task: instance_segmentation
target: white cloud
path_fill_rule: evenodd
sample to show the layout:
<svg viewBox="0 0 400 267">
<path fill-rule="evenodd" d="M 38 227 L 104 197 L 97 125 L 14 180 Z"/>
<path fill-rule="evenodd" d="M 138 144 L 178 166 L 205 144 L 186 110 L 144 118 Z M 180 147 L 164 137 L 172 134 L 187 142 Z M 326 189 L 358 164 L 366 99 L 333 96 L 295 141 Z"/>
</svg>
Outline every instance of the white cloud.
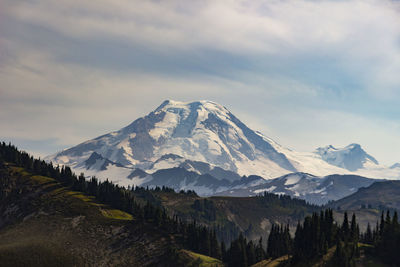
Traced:
<svg viewBox="0 0 400 267">
<path fill-rule="evenodd" d="M 92 1 L 62 0 L 56 2 L 48 0 L 41 0 L 32 2 L 22 2 L 9 1 L 6 10 L 17 18 L 51 28 L 69 35 L 88 38 L 101 37 L 105 35 L 118 36 L 136 41 L 150 42 L 154 45 L 171 45 L 181 47 L 208 47 L 247 53 L 262 52 L 296 51 L 310 48 L 323 49 L 333 45 L 343 53 L 343 47 L 349 49 L 353 47 L 352 52 L 356 52 L 366 47 L 396 47 L 399 30 L 399 4 L 391 1 L 308 1 L 304 0 L 294 1 L 205 1 L 193 2 L 167 1 L 141 1 L 119 0 L 110 2 L 105 0 Z M 359 44 L 358 48 L 353 46 Z"/>
<path fill-rule="evenodd" d="M 400 51 L 399 47 L 400 29 L 400 2 L 387 0 L 351 1 L 309 1 L 305 0 L 291 1 L 232 1 L 234 0 L 189 2 L 173 1 L 135 1 L 125 0 L 109 1 L 103 0 L 93 1 L 61 0 L 56 2 L 49 0 L 29 1 L 6 1 L 6 12 L 23 21 L 49 28 L 71 37 L 97 40 L 119 38 L 135 44 L 139 43 L 165 53 L 187 50 L 206 49 L 218 50 L 239 55 L 277 55 L 281 57 L 300 57 L 309 56 L 331 57 L 350 75 L 363 76 L 362 85 L 375 96 L 398 96 L 395 88 L 400 87 L 400 81 L 395 77 L 400 70 Z"/>
</svg>

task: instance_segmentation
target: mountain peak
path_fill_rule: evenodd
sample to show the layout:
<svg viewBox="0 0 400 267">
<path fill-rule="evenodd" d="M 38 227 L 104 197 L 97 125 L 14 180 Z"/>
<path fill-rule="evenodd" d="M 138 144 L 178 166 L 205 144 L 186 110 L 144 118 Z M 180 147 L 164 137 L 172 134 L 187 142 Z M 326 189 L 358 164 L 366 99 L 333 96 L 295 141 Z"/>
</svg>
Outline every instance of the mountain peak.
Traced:
<svg viewBox="0 0 400 267">
<path fill-rule="evenodd" d="M 207 100 L 185 101 L 180 101 L 169 99 L 166 100 L 164 100 L 160 106 L 156 109 L 160 109 L 167 105 L 172 106 L 181 106 L 200 105 L 206 105 L 208 104 L 222 107 L 223 106 L 213 101 Z"/>
<path fill-rule="evenodd" d="M 345 148 L 353 150 L 354 149 L 359 149 L 363 150 L 362 149 L 361 145 L 356 143 L 351 143 L 353 144 L 350 144 L 347 146 Z"/>
<path fill-rule="evenodd" d="M 377 160 L 366 152 L 361 146 L 361 145 L 356 143 L 352 143 L 342 148 L 337 148 L 331 145 L 324 147 L 317 148 L 315 153 L 320 155 L 324 161 L 328 162 L 329 164 L 344 168 L 350 171 L 355 171 L 364 168 L 364 164 L 371 163 L 377 165 L 379 164 Z"/>
<path fill-rule="evenodd" d="M 324 147 L 317 148 L 317 151 L 347 151 L 357 149 L 361 149 L 362 151 L 361 145 L 356 143 L 352 143 L 342 148 L 338 148 L 332 145 L 328 145 Z"/>
<path fill-rule="evenodd" d="M 129 125 L 118 131 L 101 136 L 55 155 L 52 159 L 56 162 L 61 159 L 65 159 L 64 163 L 72 165 L 86 160 L 94 152 L 113 162 L 129 167 L 140 168 L 144 170 L 153 169 L 153 163 L 157 162 L 157 166 L 176 164 L 184 159 L 202 162 L 244 175 L 255 174 L 270 178 L 278 175 L 297 170 L 284 154 L 277 151 L 271 141 L 247 127 L 226 108 L 220 104 L 207 100 L 184 102 L 172 100 L 165 100 L 161 105 L 147 115 L 136 120 Z M 180 159 L 172 159 L 163 155 L 172 154 L 180 157 Z M 275 173 L 271 172 L 272 168 Z"/>
<path fill-rule="evenodd" d="M 208 100 L 202 100 L 196 101 L 186 102 L 171 100 L 166 100 L 153 112 L 158 113 L 163 111 L 168 112 L 179 113 L 184 114 L 185 112 L 188 113 L 198 110 L 207 110 L 208 112 L 217 113 L 221 113 L 223 114 L 230 113 L 225 107 L 215 102 Z"/>
</svg>

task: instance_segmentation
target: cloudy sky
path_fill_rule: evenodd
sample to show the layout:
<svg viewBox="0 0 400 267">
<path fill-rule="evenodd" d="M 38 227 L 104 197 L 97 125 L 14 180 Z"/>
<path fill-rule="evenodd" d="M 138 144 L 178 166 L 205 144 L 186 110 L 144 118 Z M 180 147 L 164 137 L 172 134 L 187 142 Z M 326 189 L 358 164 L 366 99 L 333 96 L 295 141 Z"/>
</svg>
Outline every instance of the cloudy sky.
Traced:
<svg viewBox="0 0 400 267">
<path fill-rule="evenodd" d="M 70 0 L 0 0 L 0 140 L 11 141 L 20 147 L 36 155 L 43 156 L 122 127 L 153 110 L 165 99 L 188 101 L 206 99 L 223 104 L 250 127 L 261 131 L 283 145 L 300 151 L 311 151 L 320 146 L 328 145 L 343 146 L 353 142 L 358 143 L 385 165 L 400 161 L 400 2 L 381 0 L 348 1 L 344 0 L 327 1 L 309 0 L 178 1 L 100 0 L 92 1 Z"/>
</svg>

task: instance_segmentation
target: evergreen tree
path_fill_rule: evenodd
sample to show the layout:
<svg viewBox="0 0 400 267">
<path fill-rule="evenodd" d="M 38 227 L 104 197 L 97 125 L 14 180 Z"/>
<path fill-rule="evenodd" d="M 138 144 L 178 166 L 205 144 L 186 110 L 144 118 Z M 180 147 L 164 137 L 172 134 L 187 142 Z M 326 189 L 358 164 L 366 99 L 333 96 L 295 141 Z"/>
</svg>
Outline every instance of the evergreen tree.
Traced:
<svg viewBox="0 0 400 267">
<path fill-rule="evenodd" d="M 356 216 L 353 212 L 351 223 L 350 230 L 350 237 L 352 242 L 358 242 L 359 238 L 359 230 L 358 226 L 356 222 Z"/>
<path fill-rule="evenodd" d="M 349 225 L 347 212 L 344 213 L 344 218 L 341 229 L 342 237 L 343 239 L 348 237 L 349 233 Z"/>
<path fill-rule="evenodd" d="M 256 248 L 256 262 L 259 262 L 265 259 L 265 250 L 264 252 L 262 241 L 263 243 L 262 238 L 261 236 L 258 242 L 258 244 Z"/>
<path fill-rule="evenodd" d="M 281 256 L 286 255 L 290 252 L 292 241 L 289 231 L 289 225 L 285 226 L 285 227 L 273 224 L 270 233 L 267 244 L 267 253 L 268 257 L 275 258 L 277 258 Z"/>
<path fill-rule="evenodd" d="M 371 229 L 370 224 L 368 223 L 366 232 L 365 233 L 363 238 L 363 242 L 368 244 L 372 244 L 373 242 L 373 235 Z"/>
</svg>

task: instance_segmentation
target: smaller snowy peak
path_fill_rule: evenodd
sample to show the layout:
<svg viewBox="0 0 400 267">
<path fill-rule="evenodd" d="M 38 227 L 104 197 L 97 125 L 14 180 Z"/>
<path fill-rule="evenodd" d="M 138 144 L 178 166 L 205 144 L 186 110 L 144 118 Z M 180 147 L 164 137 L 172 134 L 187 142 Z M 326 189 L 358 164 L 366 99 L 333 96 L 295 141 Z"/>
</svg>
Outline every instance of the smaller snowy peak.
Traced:
<svg viewBox="0 0 400 267">
<path fill-rule="evenodd" d="M 400 170 L 400 163 L 397 163 L 393 164 L 390 168 L 390 169 L 394 169 L 399 168 Z"/>
<path fill-rule="evenodd" d="M 320 155 L 323 160 L 332 165 L 346 169 L 350 171 L 356 171 L 364 168 L 367 164 L 371 165 L 379 165 L 378 161 L 373 157 L 365 152 L 359 144 L 354 143 L 342 148 L 337 148 L 331 145 L 324 147 L 317 148 L 315 152 L 316 154 Z"/>
</svg>

